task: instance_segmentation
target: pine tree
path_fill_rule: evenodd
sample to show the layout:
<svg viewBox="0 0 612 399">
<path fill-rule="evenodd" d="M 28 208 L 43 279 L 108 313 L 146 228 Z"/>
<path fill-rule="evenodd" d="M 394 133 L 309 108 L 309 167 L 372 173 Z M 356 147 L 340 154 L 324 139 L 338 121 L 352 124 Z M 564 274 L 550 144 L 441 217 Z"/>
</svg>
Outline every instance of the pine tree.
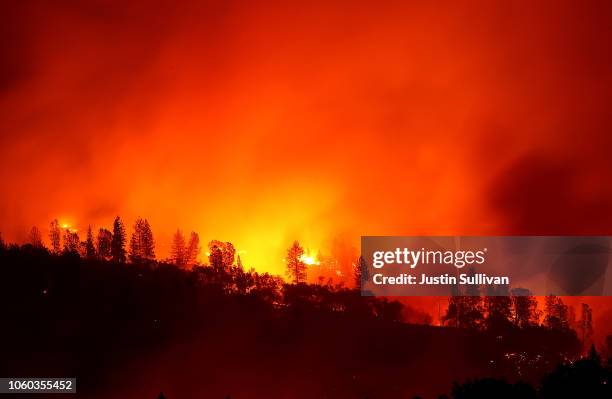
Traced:
<svg viewBox="0 0 612 399">
<path fill-rule="evenodd" d="M 242 270 L 244 269 L 240 255 L 238 255 L 237 258 L 236 263 L 236 267 Z"/>
<path fill-rule="evenodd" d="M 592 318 L 592 311 L 591 307 L 587 304 L 583 303 L 581 307 L 581 318 L 579 322 L 578 328 L 580 333 L 580 337 L 583 345 L 583 348 L 587 348 L 592 342 L 593 333 Z"/>
<path fill-rule="evenodd" d="M 33 246 L 37 248 L 42 248 L 44 247 L 40 230 L 35 226 L 33 226 L 30 231 L 29 236 L 29 243 Z"/>
<path fill-rule="evenodd" d="M 6 244 L 2 236 L 2 234 L 0 231 L 0 251 L 2 251 L 6 249 Z"/>
<path fill-rule="evenodd" d="M 87 236 L 85 246 L 85 257 L 88 259 L 94 259 L 96 255 L 96 250 L 94 244 L 93 232 L 92 231 L 91 225 L 89 225 L 88 228 L 87 232 Z"/>
<path fill-rule="evenodd" d="M 569 314 L 567 305 L 564 304 L 561 298 L 553 295 L 550 295 L 545 298 L 545 312 L 544 325 L 550 329 L 559 330 L 565 330 L 569 329 L 568 313 Z"/>
<path fill-rule="evenodd" d="M 198 234 L 194 232 L 191 232 L 188 246 L 187 247 L 185 257 L 187 266 L 192 267 L 197 263 L 197 259 L 201 251 L 199 242 L 200 242 Z"/>
<path fill-rule="evenodd" d="M 511 290 L 512 296 L 511 295 L 512 313 L 512 320 L 515 325 L 520 328 L 524 328 L 538 324 L 540 315 L 537 309 L 537 299 L 531 295 L 531 294 L 528 290 L 521 288 L 516 288 Z"/>
<path fill-rule="evenodd" d="M 369 279 L 369 271 L 366 263 L 364 258 L 361 256 L 354 262 L 354 278 L 355 284 L 358 289 L 364 286 Z"/>
<path fill-rule="evenodd" d="M 149 261 L 155 258 L 154 248 L 155 244 L 150 226 L 147 219 L 137 218 L 131 238 L 130 243 L 130 260 L 135 263 L 145 261 Z"/>
<path fill-rule="evenodd" d="M 153 234 L 149 223 L 147 219 L 144 220 L 143 239 L 142 243 L 143 255 L 144 259 L 151 260 L 155 260 L 155 244 Z"/>
<path fill-rule="evenodd" d="M 302 259 L 302 257 L 304 254 L 304 249 L 300 245 L 298 241 L 294 241 L 294 242 L 287 252 L 286 262 L 287 266 L 287 270 L 286 272 L 292 283 L 297 284 L 301 283 L 306 281 L 307 273 L 307 267 L 305 263 Z"/>
<path fill-rule="evenodd" d="M 111 249 L 112 247 L 113 235 L 108 229 L 100 228 L 97 236 L 96 243 L 97 253 L 99 258 L 105 260 L 111 259 L 112 254 Z"/>
<path fill-rule="evenodd" d="M 186 245 L 185 238 L 181 230 L 177 229 L 176 233 L 174 235 L 171 250 L 171 259 L 174 264 L 180 267 L 184 267 L 186 263 Z"/>
<path fill-rule="evenodd" d="M 49 233 L 49 238 L 51 247 L 51 251 L 55 254 L 59 254 L 61 250 L 61 233 L 58 220 L 54 219 L 50 224 Z"/>
<path fill-rule="evenodd" d="M 497 287 L 493 286 L 487 286 L 487 296 L 484 297 L 484 310 L 486 314 L 485 322 L 487 329 L 504 329 L 510 324 L 510 320 L 512 316 L 512 303 L 507 286 L 501 286 Z"/>
<path fill-rule="evenodd" d="M 114 221 L 113 226 L 113 232 L 111 246 L 111 252 L 112 260 L 117 263 L 125 263 L 126 259 L 126 251 L 125 247 L 126 243 L 126 235 L 125 228 L 119 216 L 117 216 Z"/>
</svg>

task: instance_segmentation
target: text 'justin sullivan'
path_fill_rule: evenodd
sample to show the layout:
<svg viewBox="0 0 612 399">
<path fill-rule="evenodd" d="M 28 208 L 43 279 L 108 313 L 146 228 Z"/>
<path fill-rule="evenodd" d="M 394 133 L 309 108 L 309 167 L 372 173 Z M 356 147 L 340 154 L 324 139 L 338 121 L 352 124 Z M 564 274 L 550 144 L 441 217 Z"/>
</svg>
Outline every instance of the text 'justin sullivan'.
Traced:
<svg viewBox="0 0 612 399">
<path fill-rule="evenodd" d="M 381 274 L 375 274 L 372 279 L 375 285 L 510 285 L 510 278 L 506 276 L 489 276 L 483 273 L 478 273 L 470 275 L 463 273 L 457 277 L 446 274 L 431 276 L 424 274 L 420 274 L 420 280 L 417 281 L 417 276 L 410 274 L 402 274 L 395 276 L 385 276 Z"/>
<path fill-rule="evenodd" d="M 452 265 L 459 269 L 471 265 L 482 265 L 485 261 L 487 248 L 480 250 L 461 250 L 449 251 L 419 249 L 421 250 L 413 250 L 406 248 L 397 248 L 393 251 L 374 251 L 372 258 L 372 266 L 378 270 L 387 264 L 401 264 L 406 265 L 413 269 L 420 264 L 441 264 Z M 510 280 L 508 276 L 489 276 L 484 273 L 464 273 L 456 277 L 446 273 L 439 275 L 428 275 L 423 273 L 418 277 L 412 274 L 402 273 L 395 276 L 384 276 L 381 272 L 373 275 L 372 281 L 377 285 L 391 284 L 414 285 L 510 285 Z"/>
</svg>

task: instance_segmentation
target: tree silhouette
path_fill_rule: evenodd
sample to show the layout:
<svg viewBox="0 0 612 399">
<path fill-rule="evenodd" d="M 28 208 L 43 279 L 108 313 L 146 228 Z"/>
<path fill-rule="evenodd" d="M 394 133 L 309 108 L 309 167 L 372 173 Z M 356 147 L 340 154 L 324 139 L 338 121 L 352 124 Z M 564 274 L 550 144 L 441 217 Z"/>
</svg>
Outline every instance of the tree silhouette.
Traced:
<svg viewBox="0 0 612 399">
<path fill-rule="evenodd" d="M 37 248 L 41 248 L 44 247 L 40 230 L 35 226 L 33 226 L 30 231 L 29 236 L 29 243 L 33 246 Z"/>
<path fill-rule="evenodd" d="M 151 227 L 147 219 L 144 220 L 143 240 L 142 244 L 143 254 L 145 259 L 150 260 L 155 259 L 155 244 Z"/>
<path fill-rule="evenodd" d="M 535 389 L 531 386 L 525 383 L 519 382 L 515 384 L 508 383 L 504 380 L 489 378 L 469 380 L 463 384 L 454 384 L 450 395 L 454 399 L 488 399 L 492 398 L 501 399 L 514 399 L 518 398 L 525 399 L 533 399 L 537 398 Z"/>
<path fill-rule="evenodd" d="M 94 239 L 92 229 L 90 224 L 88 227 L 86 240 L 85 245 L 85 255 L 86 259 L 94 259 L 96 256 L 96 249 L 94 243 Z"/>
<path fill-rule="evenodd" d="M 218 240 L 213 240 L 208 243 L 209 253 L 209 262 L 211 266 L 216 267 L 220 267 L 224 269 L 228 269 L 234 264 L 235 256 L 236 251 L 232 243 L 228 242 L 222 242 Z M 221 257 L 220 264 L 218 259 L 216 257 L 220 254 Z M 211 254 L 214 258 L 215 259 L 211 259 Z"/>
<path fill-rule="evenodd" d="M 19 246 L 11 244 L 8 250 L 0 252 L 0 282 L 4 282 L 0 296 L 15 309 L 5 315 L 8 319 L 1 330 L 0 336 L 17 348 L 32 340 L 32 336 L 50 338 L 40 340 L 40 348 L 45 351 L 66 340 L 66 332 L 80 326 L 74 337 L 85 344 L 62 347 L 61 359 L 67 369 L 79 368 L 80 375 L 88 375 L 99 368 L 99 352 L 114 350 L 121 356 L 116 361 L 157 350 L 161 337 L 169 343 L 182 341 L 187 330 L 206 336 L 206 345 L 194 350 L 194 354 L 211 353 L 221 359 L 226 352 L 239 349 L 240 357 L 263 367 L 270 365 L 260 357 L 262 353 L 272 353 L 275 358 L 297 358 L 305 349 L 320 348 L 306 364 L 296 361 L 289 364 L 299 371 L 313 368 L 312 378 L 334 378 L 352 385 L 349 389 L 338 383 L 337 397 L 364 397 L 367 389 L 349 377 L 354 374 L 353 348 L 359 348 L 359 357 L 372 362 L 371 377 L 382 397 L 399 397 L 422 387 L 406 385 L 395 377 L 416 364 L 424 368 L 435 368 L 443 357 L 456 349 L 467 356 L 449 356 L 451 367 L 465 367 L 469 374 L 436 374 L 431 377 L 436 383 L 463 376 L 506 376 L 512 383 L 521 377 L 534 383 L 562 358 L 568 360 L 563 373 L 550 380 L 571 378 L 574 385 L 591 371 L 600 377 L 587 383 L 580 397 L 596 397 L 585 389 L 603 389 L 602 382 L 612 385 L 595 351 L 591 351 L 588 362 L 576 361 L 580 346 L 573 333 L 537 327 L 523 329 L 508 327 L 501 339 L 487 331 L 478 332 L 401 323 L 407 320 L 407 307 L 385 298 L 361 297 L 357 291 L 330 284 L 285 284 L 281 277 L 235 268 L 224 269 L 222 251 L 216 247 L 220 268 L 202 267 L 183 270 L 163 262 L 118 267 L 113 263 L 68 256 L 52 256 L 46 251 L 33 250 L 30 245 Z M 473 382 L 456 389 L 453 398 L 512 398 L 533 397 L 533 391 L 502 382 Z M 328 373 L 331 367 L 349 367 L 348 374 L 319 375 L 316 366 L 321 359 L 330 363 L 323 372 Z M 20 358 L 23 353 L 7 351 L 3 359 L 8 363 Z M 263 338 L 243 343 L 236 338 L 246 333 Z M 564 392 L 547 383 L 547 397 L 568 397 L 549 393 Z M 497 304 L 484 302 L 487 315 L 497 312 Z M 431 388 L 432 380 L 424 381 L 427 370 L 416 377 Z M 173 367 L 182 367 L 184 359 L 171 359 Z M 42 303 L 44 312 L 27 313 Z M 218 365 L 202 364 L 205 373 Z M 388 364 L 396 370 L 389 379 Z M 300 336 L 297 340 L 284 340 L 285 336 Z M 507 306 L 503 305 L 499 313 L 507 315 Z M 301 252 L 296 249 L 294 255 L 299 261 Z M 233 355 L 230 361 L 221 360 L 226 366 L 234 361 Z M 386 388 L 388 381 L 394 385 L 393 390 Z M 60 312 L 65 321 L 55 319 Z M 376 345 L 360 345 L 378 340 Z M 278 339 L 283 339 L 282 345 L 274 345 Z M 115 334 L 120 324 L 121 334 Z"/>
<path fill-rule="evenodd" d="M 183 267 L 186 265 L 186 243 L 185 238 L 181 230 L 178 228 L 174 235 L 170 252 L 171 260 L 176 266 Z"/>
<path fill-rule="evenodd" d="M 112 254 L 111 250 L 112 246 L 113 234 L 108 230 L 104 228 L 100 228 L 97 235 L 96 244 L 97 253 L 99 258 L 104 260 L 108 260 L 111 258 Z"/>
<path fill-rule="evenodd" d="M 197 263 L 197 259 L 201 251 L 199 237 L 197 233 L 191 231 L 189 242 L 186 251 L 185 258 L 185 262 L 187 266 L 192 267 Z"/>
<path fill-rule="evenodd" d="M 148 220 L 138 217 L 134 225 L 134 230 L 131 237 L 130 244 L 130 259 L 133 263 L 137 263 L 145 261 L 150 261 L 155 259 L 154 247 L 155 246 L 152 232 Z"/>
<path fill-rule="evenodd" d="M 451 322 L 454 326 L 462 328 L 478 329 L 479 328 L 484 317 L 484 313 L 482 303 L 482 298 L 478 297 L 465 296 L 462 294 L 449 297 L 449 305 L 443 319 L 444 322 Z"/>
<path fill-rule="evenodd" d="M 80 240 L 77 232 L 65 228 L 63 236 L 63 243 L 64 247 L 63 249 L 64 253 L 69 254 L 79 254 L 80 244 Z"/>
<path fill-rule="evenodd" d="M 567 305 L 564 304 L 561 298 L 553 295 L 550 295 L 545 298 L 545 312 L 544 325 L 550 329 L 559 330 L 565 330 L 569 329 L 568 313 L 569 314 Z"/>
<path fill-rule="evenodd" d="M 300 245 L 298 241 L 294 241 L 294 242 L 287 252 L 286 262 L 287 268 L 287 274 L 290 279 L 294 284 L 298 284 L 306 281 L 307 273 L 307 267 L 305 263 L 302 259 L 302 257 L 304 254 L 304 249 Z"/>
<path fill-rule="evenodd" d="M 584 397 L 599 399 L 612 398 L 612 372 L 602 366 L 600 356 L 592 345 L 588 356 L 575 362 L 570 362 L 559 366 L 551 373 L 543 378 L 540 391 L 540 398 L 545 399 L 581 398 Z"/>
<path fill-rule="evenodd" d="M 449 305 L 443 319 L 445 321 L 451 321 L 457 327 L 475 329 L 479 329 L 484 319 L 484 310 L 482 297 L 480 295 L 480 291 L 478 285 L 468 285 L 463 288 L 457 286 L 453 286 L 453 293 L 449 300 Z M 474 275 L 475 271 L 473 268 L 470 268 L 467 274 Z"/>
<path fill-rule="evenodd" d="M 531 295 L 529 291 L 523 288 L 516 288 L 511 291 L 512 294 L 511 299 L 513 316 L 512 317 L 513 323 L 517 326 L 521 328 L 537 325 L 539 320 L 539 313 L 537 307 L 537 299 Z"/>
<path fill-rule="evenodd" d="M 360 257 L 354 262 L 353 270 L 354 268 L 354 278 L 355 284 L 358 289 L 364 286 L 364 284 L 370 279 L 369 272 L 365 260 L 362 256 L 358 256 Z"/>
<path fill-rule="evenodd" d="M 117 263 L 125 263 L 126 259 L 126 251 L 125 247 L 126 243 L 126 233 L 125 228 L 119 216 L 117 216 L 114 221 L 113 226 L 113 232 L 111 246 L 111 252 L 112 260 Z"/>
<path fill-rule="evenodd" d="M 209 264 L 213 269 L 218 270 L 223 270 L 224 268 L 223 259 L 223 255 L 221 249 L 217 246 L 216 245 L 211 247 L 209 244 Z"/>
<path fill-rule="evenodd" d="M 581 309 L 581 318 L 578 324 L 578 328 L 583 347 L 585 349 L 591 344 L 593 335 L 592 316 L 592 310 L 588 304 L 582 302 Z"/>
<path fill-rule="evenodd" d="M 49 231 L 49 238 L 51 247 L 51 251 L 56 254 L 59 254 L 61 250 L 61 233 L 58 220 L 54 219 L 50 224 Z"/>
<path fill-rule="evenodd" d="M 496 288 L 495 286 L 487 286 L 486 290 L 488 295 L 484 299 L 484 309 L 486 313 L 485 324 L 488 330 L 502 330 L 508 327 L 512 315 L 512 311 L 511 307 L 512 303 L 507 286 L 500 286 Z"/>
</svg>

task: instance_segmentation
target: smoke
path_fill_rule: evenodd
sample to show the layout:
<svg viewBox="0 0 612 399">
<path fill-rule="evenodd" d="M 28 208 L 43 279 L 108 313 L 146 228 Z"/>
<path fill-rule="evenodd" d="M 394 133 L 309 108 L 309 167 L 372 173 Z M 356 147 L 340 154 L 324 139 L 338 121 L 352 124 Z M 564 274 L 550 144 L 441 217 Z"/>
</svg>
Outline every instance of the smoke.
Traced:
<svg viewBox="0 0 612 399">
<path fill-rule="evenodd" d="M 258 7 L 230 2 L 93 2 L 65 2 L 17 2 L 3 4 L 0 80 L 0 228 L 9 240 L 24 240 L 31 225 L 43 227 L 55 216 L 79 227 L 109 225 L 118 213 L 130 224 L 138 215 L 150 219 L 162 257 L 166 254 L 171 234 L 178 227 L 199 232 L 203 241 L 214 239 L 235 242 L 246 265 L 281 274 L 285 248 L 296 238 L 310 249 L 331 253 L 338 236 L 356 248 L 360 234 L 551 234 L 604 233 L 610 221 L 609 155 L 610 54 L 607 41 L 611 8 L 606 2 L 578 6 L 569 2 L 518 7 L 510 4 L 480 4 L 440 7 L 392 2 L 374 9 L 366 4 L 314 2 L 303 5 L 272 4 Z"/>
</svg>

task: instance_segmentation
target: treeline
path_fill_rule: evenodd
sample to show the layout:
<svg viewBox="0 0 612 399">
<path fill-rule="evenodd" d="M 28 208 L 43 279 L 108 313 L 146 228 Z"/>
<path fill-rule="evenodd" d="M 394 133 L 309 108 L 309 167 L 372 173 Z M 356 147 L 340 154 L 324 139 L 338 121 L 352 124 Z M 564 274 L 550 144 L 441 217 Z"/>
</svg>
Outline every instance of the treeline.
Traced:
<svg viewBox="0 0 612 399">
<path fill-rule="evenodd" d="M 147 219 L 137 217 L 128 243 L 126 228 L 119 215 L 113 221 L 112 231 L 105 228 L 100 228 L 95 236 L 91 226 L 88 226 L 85 239 L 81 239 L 77 230 L 67 225 L 60 225 L 57 218 L 50 222 L 48 236 L 50 253 L 57 255 L 62 254 L 74 254 L 86 259 L 97 259 L 123 263 L 129 262 L 136 263 L 150 262 L 156 260 L 154 235 Z M 180 266 L 195 265 L 200 250 L 199 245 L 199 238 L 196 233 L 192 233 L 188 245 L 180 232 L 178 230 L 172 252 L 172 261 Z M 41 231 L 34 225 L 29 232 L 28 243 L 36 248 L 46 248 L 43 241 Z M 182 242 L 181 249 L 175 246 Z"/>
<path fill-rule="evenodd" d="M 330 278 L 326 281 L 320 280 L 318 284 L 308 284 L 306 280 L 308 266 L 303 260 L 304 248 L 296 241 L 289 247 L 285 258 L 287 279 L 267 273 L 259 273 L 252 269 L 246 270 L 232 242 L 213 240 L 207 244 L 207 263 L 199 262 L 197 258 L 201 251 L 198 234 L 192 231 L 188 242 L 180 229 L 174 235 L 169 259 L 157 260 L 155 253 L 155 241 L 148 220 L 137 218 L 128 243 L 125 226 L 120 217 L 115 217 L 112 231 L 100 228 L 95 238 L 91 227 L 87 228 L 86 239 L 82 242 L 77 231 L 67 226 L 61 227 L 57 220 L 50 222 L 49 235 L 50 248 L 45 247 L 40 230 L 32 226 L 28 243 L 21 246 L 4 242 L 0 234 L 0 252 L 14 259 L 27 255 L 58 257 L 65 259 L 79 259 L 97 265 L 107 264 L 115 266 L 128 265 L 153 269 L 173 267 L 184 272 L 202 286 L 216 288 L 225 295 L 251 295 L 278 307 L 302 305 L 306 304 L 332 311 L 355 311 L 389 321 L 402 321 L 405 308 L 401 303 L 383 298 L 361 297 L 358 289 L 348 289 L 343 282 L 335 284 Z M 432 319 L 422 316 L 420 320 L 427 321 Z M 408 310 L 413 313 L 418 311 Z"/>
<path fill-rule="evenodd" d="M 27 243 L 36 248 L 46 249 L 53 255 L 68 254 L 77 255 L 82 258 L 90 260 L 95 259 L 109 261 L 116 263 L 149 263 L 157 261 L 172 264 L 178 267 L 189 269 L 199 266 L 209 266 L 215 269 L 228 269 L 235 266 L 244 269 L 242 260 L 231 242 L 212 240 L 207 245 L 207 262 L 199 262 L 199 256 L 202 250 L 199 235 L 195 232 L 190 232 L 188 239 L 180 228 L 173 234 L 169 258 L 158 260 L 155 250 L 156 244 L 150 224 L 147 219 L 137 217 L 128 242 L 125 224 L 118 215 L 114 220 L 112 231 L 101 227 L 95 235 L 92 226 L 88 226 L 84 241 L 79 235 L 78 231 L 67 225 L 61 225 L 57 219 L 50 222 L 48 236 L 49 248 L 45 246 L 42 233 L 38 227 L 34 226 L 30 230 Z M 285 260 L 286 266 L 286 276 L 290 282 L 297 284 L 307 282 L 308 266 L 304 260 L 305 252 L 297 240 L 288 248 Z M 354 261 L 353 268 L 358 280 L 359 269 L 357 260 Z M 0 232 L 0 245 L 5 245 Z"/>
<path fill-rule="evenodd" d="M 479 286 L 469 285 L 460 290 L 456 286 L 454 294 L 448 298 L 448 306 L 440 321 L 442 325 L 478 330 L 500 332 L 513 328 L 525 329 L 539 327 L 572 334 L 576 334 L 582 343 L 584 352 L 590 347 L 593 342 L 592 308 L 586 303 L 581 304 L 579 317 L 573 306 L 567 306 L 560 297 L 551 295 L 544 297 L 543 311 L 538 307 L 538 299 L 527 290 L 520 288 L 509 290 L 505 287 L 497 288 L 494 293 L 490 291 L 483 294 Z"/>
</svg>

